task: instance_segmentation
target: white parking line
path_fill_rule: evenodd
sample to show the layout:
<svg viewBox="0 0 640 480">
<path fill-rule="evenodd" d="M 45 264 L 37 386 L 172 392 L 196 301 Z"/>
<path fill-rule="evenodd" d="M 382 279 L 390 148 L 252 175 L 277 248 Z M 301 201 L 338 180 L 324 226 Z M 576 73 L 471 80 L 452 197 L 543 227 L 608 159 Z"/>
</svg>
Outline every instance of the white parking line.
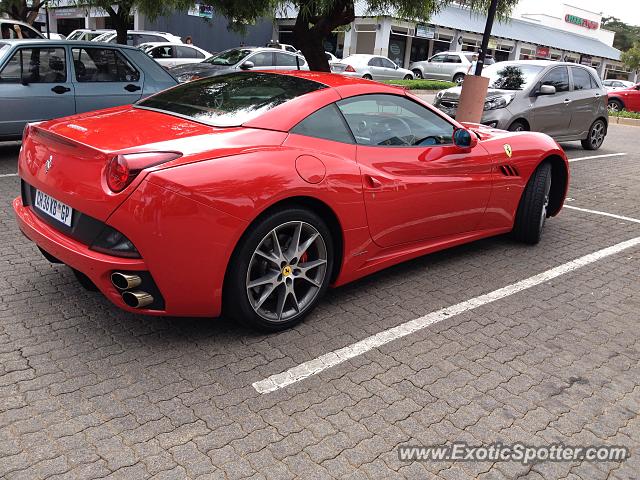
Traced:
<svg viewBox="0 0 640 480">
<path fill-rule="evenodd" d="M 436 323 L 520 292 L 541 284 L 595 262 L 640 244 L 640 236 L 584 256 L 528 278 L 485 294 L 439 310 L 375 334 L 355 343 L 320 356 L 283 372 L 251 384 L 258 393 L 264 394 L 278 390 L 321 372 L 390 342 L 402 338 Z"/>
<path fill-rule="evenodd" d="M 631 222 L 636 223 L 640 223 L 640 219 L 613 214 L 601 211 L 594 210 L 577 207 L 572 206 L 568 205 L 564 205 L 564 208 L 580 211 L 593 214 L 600 215 L 617 219 Z"/>
<path fill-rule="evenodd" d="M 607 154 L 588 156 L 584 157 L 572 158 L 568 159 L 569 163 L 574 162 L 585 160 L 595 159 L 602 158 L 612 157 L 619 156 L 623 156 L 627 154 L 625 153 L 610 153 L 612 154 Z"/>
<path fill-rule="evenodd" d="M 11 174 L 0 174 L 0 178 L 9 177 L 13 177 L 18 175 L 17 173 L 13 173 Z"/>
</svg>

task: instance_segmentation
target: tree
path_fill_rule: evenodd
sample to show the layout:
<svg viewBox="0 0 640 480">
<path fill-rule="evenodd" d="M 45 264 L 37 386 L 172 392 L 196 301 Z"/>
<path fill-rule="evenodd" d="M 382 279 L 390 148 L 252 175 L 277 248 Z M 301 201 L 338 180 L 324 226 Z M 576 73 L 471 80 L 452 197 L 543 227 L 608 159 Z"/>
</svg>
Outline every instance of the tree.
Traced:
<svg viewBox="0 0 640 480">
<path fill-rule="evenodd" d="M 47 4 L 49 0 L 35 0 L 31 1 L 23 0 L 0 0 L 0 15 L 5 14 L 13 19 L 25 22 L 31 25 L 35 20 L 38 14 L 39 10 Z"/>
<path fill-rule="evenodd" d="M 613 46 L 618 49 L 624 51 L 632 48 L 634 43 L 640 41 L 640 27 L 629 25 L 615 17 L 602 17 L 601 27 L 615 32 L 615 34 Z"/>
<path fill-rule="evenodd" d="M 186 9 L 193 6 L 194 0 L 85 0 L 77 0 L 73 3 L 77 6 L 88 8 L 100 8 L 107 12 L 112 21 L 117 34 L 116 42 L 120 44 L 127 44 L 127 32 L 131 17 L 134 11 L 138 11 L 144 14 L 148 18 L 152 20 L 160 16 L 168 14 L 177 9 Z"/>
<path fill-rule="evenodd" d="M 623 64 L 629 68 L 637 74 L 637 72 L 640 68 L 640 42 L 636 42 L 634 46 L 626 51 L 622 52 L 621 56 L 621 60 Z"/>
<path fill-rule="evenodd" d="M 355 18 L 355 0 L 209 0 L 209 4 L 219 13 L 231 19 L 230 26 L 234 28 L 242 28 L 243 24 L 251 23 L 259 17 L 272 15 L 280 8 L 290 5 L 297 9 L 297 16 L 293 31 L 297 46 L 302 52 L 312 70 L 329 71 L 329 65 L 324 52 L 323 41 L 336 29 L 352 22 Z M 426 21 L 441 9 L 453 3 L 466 5 L 476 12 L 486 13 L 491 0 L 407 0 L 367 0 L 367 5 L 373 16 L 393 12 L 394 16 L 419 21 Z M 518 0 L 500 0 L 498 15 L 503 18 L 509 13 Z"/>
</svg>

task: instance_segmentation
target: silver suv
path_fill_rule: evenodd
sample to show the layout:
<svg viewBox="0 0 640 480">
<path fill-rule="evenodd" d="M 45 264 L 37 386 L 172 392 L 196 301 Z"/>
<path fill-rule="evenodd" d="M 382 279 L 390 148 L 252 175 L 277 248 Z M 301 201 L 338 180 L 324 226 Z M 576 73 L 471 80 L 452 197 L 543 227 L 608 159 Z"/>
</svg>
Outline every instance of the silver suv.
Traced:
<svg viewBox="0 0 640 480">
<path fill-rule="evenodd" d="M 410 63 L 409 68 L 413 73 L 416 78 L 434 79 L 439 80 L 452 81 L 458 84 L 462 83 L 472 63 L 475 52 L 469 52 L 452 51 L 437 53 L 427 60 Z M 485 66 L 495 63 L 495 60 L 490 56 L 485 57 Z"/>
<path fill-rule="evenodd" d="M 595 150 L 602 146 L 608 127 L 607 94 L 595 70 L 578 64 L 561 62 L 533 60 L 528 61 L 500 62 L 483 69 L 483 76 L 489 77 L 489 88 L 484 105 L 484 110 L 481 122 L 490 127 L 513 131 L 533 130 L 545 133 L 559 141 L 581 140 L 584 149 Z M 435 106 L 450 116 L 455 118 L 461 87 L 455 87 L 438 92 L 434 101 Z"/>
</svg>

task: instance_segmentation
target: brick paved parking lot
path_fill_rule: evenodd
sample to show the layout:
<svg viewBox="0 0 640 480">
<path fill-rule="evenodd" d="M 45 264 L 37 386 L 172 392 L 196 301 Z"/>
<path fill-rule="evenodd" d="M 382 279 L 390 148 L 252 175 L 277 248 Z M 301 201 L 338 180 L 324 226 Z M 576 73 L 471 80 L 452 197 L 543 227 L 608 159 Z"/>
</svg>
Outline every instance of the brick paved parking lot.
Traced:
<svg viewBox="0 0 640 480">
<path fill-rule="evenodd" d="M 533 248 L 502 238 L 493 238 L 409 262 L 331 292 L 319 309 L 303 324 L 281 334 L 259 335 L 225 320 L 147 318 L 121 312 L 99 294 L 84 291 L 66 267 L 52 265 L 17 231 L 9 203 L 18 193 L 15 144 L 0 145 L 0 477 L 8 479 L 99 478 L 372 478 L 477 478 L 578 479 L 637 478 L 640 471 L 640 371 L 640 245 L 640 211 L 640 148 L 635 127 L 613 126 L 602 149 L 594 154 L 567 143 L 573 176 L 566 210 L 548 222 L 542 242 Z M 526 466 L 516 462 L 399 462 L 397 445 L 440 445 L 458 441 L 473 444 L 509 443 L 626 446 L 632 454 L 625 462 L 544 462 Z"/>
</svg>

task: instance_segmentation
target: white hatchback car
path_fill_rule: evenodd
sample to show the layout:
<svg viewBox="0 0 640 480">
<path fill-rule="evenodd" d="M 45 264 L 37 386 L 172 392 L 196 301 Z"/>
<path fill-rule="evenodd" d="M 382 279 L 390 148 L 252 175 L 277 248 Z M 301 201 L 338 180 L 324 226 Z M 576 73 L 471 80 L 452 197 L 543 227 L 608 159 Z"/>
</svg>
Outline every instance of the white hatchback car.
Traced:
<svg viewBox="0 0 640 480">
<path fill-rule="evenodd" d="M 183 43 L 181 38 L 172 34 L 164 32 L 148 31 L 137 31 L 129 30 L 127 33 L 127 45 L 136 46 L 144 43 L 155 42 L 167 42 L 175 44 L 179 44 Z M 112 31 L 96 37 L 91 41 L 99 42 L 116 43 L 117 37 L 116 31 Z"/>
<path fill-rule="evenodd" d="M 154 59 L 159 64 L 166 68 L 184 64 L 197 63 L 201 62 L 207 58 L 211 57 L 211 54 L 205 50 L 190 44 L 177 44 L 165 42 L 151 42 L 140 44 L 138 47 Z"/>
</svg>

